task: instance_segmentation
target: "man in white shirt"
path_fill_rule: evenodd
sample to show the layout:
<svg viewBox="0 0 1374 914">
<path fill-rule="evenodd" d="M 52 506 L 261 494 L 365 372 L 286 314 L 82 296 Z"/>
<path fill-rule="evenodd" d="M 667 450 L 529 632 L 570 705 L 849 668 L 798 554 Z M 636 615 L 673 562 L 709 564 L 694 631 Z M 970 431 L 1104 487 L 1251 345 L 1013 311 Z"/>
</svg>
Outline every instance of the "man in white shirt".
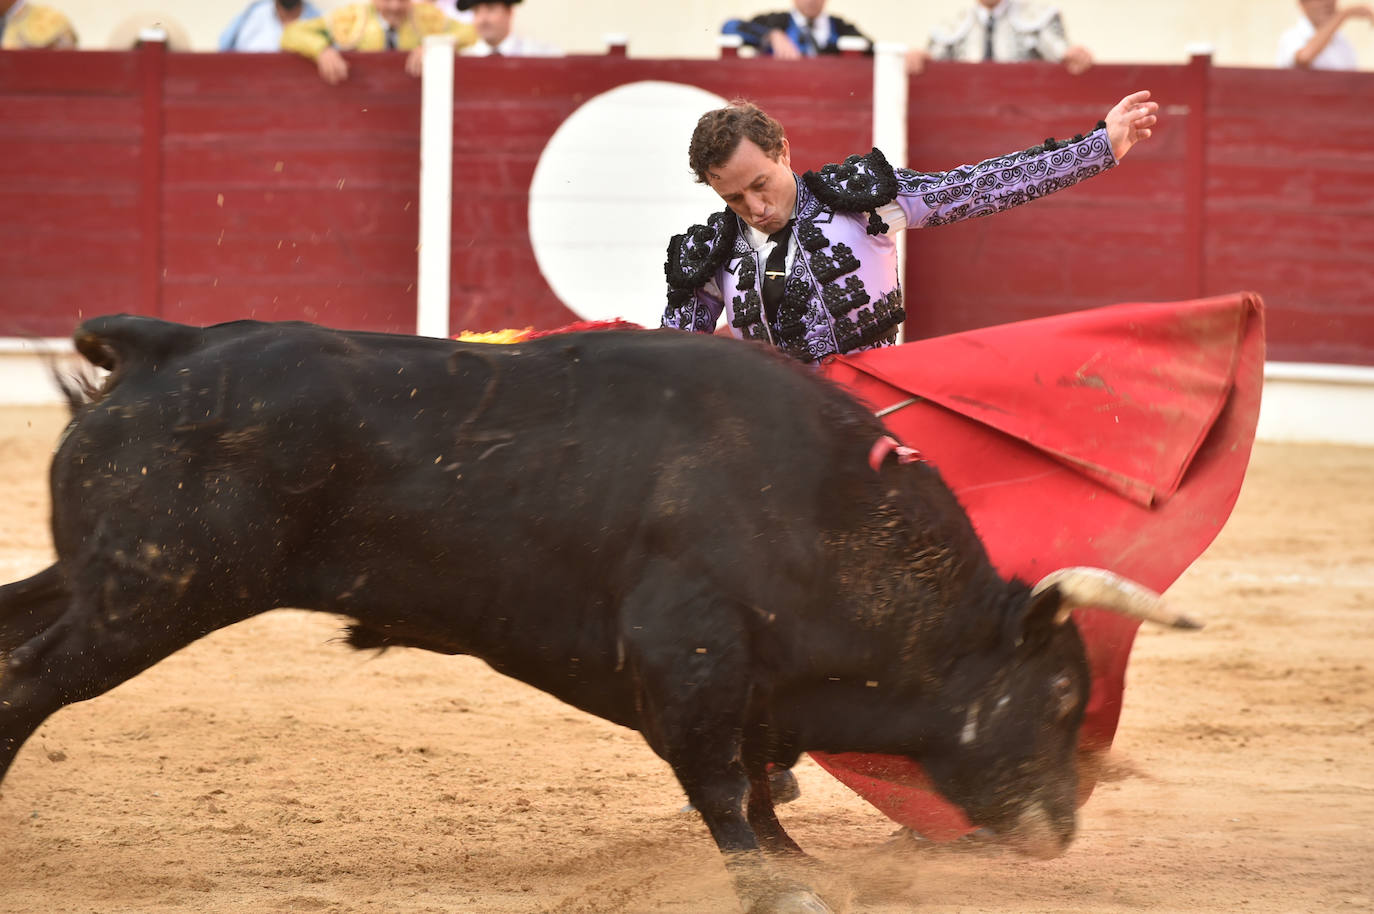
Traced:
<svg viewBox="0 0 1374 914">
<path fill-rule="evenodd" d="M 320 16 L 320 11 L 310 3 L 299 0 L 253 0 L 226 28 L 219 38 L 218 50 L 222 52 L 234 51 L 249 52 L 277 52 L 281 50 L 281 39 L 283 28 L 288 24 L 301 18 L 310 19 Z"/>
<path fill-rule="evenodd" d="M 522 0 L 457 0 L 456 6 L 459 13 L 471 13 L 471 23 L 478 33 L 479 41 L 461 52 L 466 56 L 484 56 L 539 57 L 562 56 L 562 52 L 556 48 L 521 36 L 513 32 L 514 6 Z"/>
<path fill-rule="evenodd" d="M 1078 75 L 1090 68 L 1093 62 L 1092 54 L 1083 46 L 1069 44 L 1061 15 L 1057 7 L 1021 0 L 980 0 L 949 26 L 933 30 L 927 54 L 929 59 L 974 62 L 1017 62 L 1041 60 L 1063 64 L 1070 73 Z"/>
<path fill-rule="evenodd" d="M 1360 18 L 1374 24 L 1374 8 L 1364 3 L 1337 9 L 1336 0 L 1298 0 L 1304 14 L 1296 24 L 1282 35 L 1279 42 L 1277 66 L 1287 68 L 1334 70 L 1357 70 L 1358 62 L 1354 48 L 1347 38 L 1338 31 L 1348 20 Z"/>
</svg>

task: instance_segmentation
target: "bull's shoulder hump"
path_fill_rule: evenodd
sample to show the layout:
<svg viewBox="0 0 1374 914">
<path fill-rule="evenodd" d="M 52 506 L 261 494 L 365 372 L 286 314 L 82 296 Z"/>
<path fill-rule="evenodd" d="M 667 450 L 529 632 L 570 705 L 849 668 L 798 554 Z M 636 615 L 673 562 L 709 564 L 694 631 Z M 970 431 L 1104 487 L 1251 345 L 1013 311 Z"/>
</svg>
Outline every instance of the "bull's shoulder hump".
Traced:
<svg viewBox="0 0 1374 914">
<path fill-rule="evenodd" d="M 521 359 L 561 360 L 593 372 L 612 367 L 642 374 L 646 386 L 687 387 L 699 398 L 715 393 L 727 401 L 755 399 L 776 404 L 780 398 L 794 398 L 798 404 L 833 400 L 848 404 L 865 416 L 869 414 L 837 386 L 794 359 L 765 344 L 706 334 L 690 333 L 669 329 L 592 331 L 552 335 L 512 346 L 489 346 Z"/>
</svg>

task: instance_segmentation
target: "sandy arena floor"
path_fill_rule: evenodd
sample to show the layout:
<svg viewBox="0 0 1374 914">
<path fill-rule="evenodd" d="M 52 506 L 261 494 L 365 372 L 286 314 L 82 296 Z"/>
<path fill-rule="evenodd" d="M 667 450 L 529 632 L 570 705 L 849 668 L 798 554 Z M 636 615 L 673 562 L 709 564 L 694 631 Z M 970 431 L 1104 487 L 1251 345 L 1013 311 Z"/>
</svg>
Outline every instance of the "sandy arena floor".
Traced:
<svg viewBox="0 0 1374 914">
<path fill-rule="evenodd" d="M 577 712 L 472 660 L 399 650 L 374 658 L 336 644 L 337 619 L 281 610 L 215 634 L 101 698 L 60 711 L 26 744 L 0 793 L 0 913 L 249 912 L 560 914 L 738 911 L 716 851 L 699 819 L 677 812 L 683 799 L 669 772 L 635 734 Z M 849 886 L 850 910 L 872 914 L 971 912 L 1374 912 L 1374 449 L 1260 445 L 1231 525 L 1169 595 L 1211 623 L 1198 634 L 1141 632 L 1110 782 L 1102 785 L 1082 813 L 1079 839 L 1063 859 L 1038 863 L 995 851 L 923 849 L 888 840 L 894 826 L 807 760 L 797 767 L 804 797 L 780 812 L 791 833 Z M 0 409 L 0 583 L 34 573 L 50 561 L 46 465 L 65 416 L 59 409 Z"/>
</svg>

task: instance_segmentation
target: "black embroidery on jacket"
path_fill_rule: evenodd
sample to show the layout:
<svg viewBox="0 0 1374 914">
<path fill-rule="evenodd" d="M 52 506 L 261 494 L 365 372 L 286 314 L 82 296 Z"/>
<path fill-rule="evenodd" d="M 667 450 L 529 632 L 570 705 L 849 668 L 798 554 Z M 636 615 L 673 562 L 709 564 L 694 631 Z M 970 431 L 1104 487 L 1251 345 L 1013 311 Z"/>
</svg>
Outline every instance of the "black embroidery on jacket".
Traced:
<svg viewBox="0 0 1374 914">
<path fill-rule="evenodd" d="M 1028 148 L 1025 153 L 1034 155 L 1044 151 L 1055 151 L 1084 141 L 1085 135 L 1079 134 L 1067 140 L 1057 140 L 1053 138 L 1046 138 L 1042 144 Z M 1105 119 L 1096 125 L 1095 130 L 1104 130 L 1106 126 Z"/>
<path fill-rule="evenodd" d="M 903 305 L 903 292 L 898 287 L 874 303 L 871 313 L 860 311 L 860 346 L 871 346 L 881 341 L 893 338 L 898 327 L 905 320 L 906 314 Z M 865 314 L 869 315 L 868 322 L 863 319 Z"/>
<path fill-rule="evenodd" d="M 806 344 L 807 311 L 810 300 L 810 284 L 801 276 L 791 275 L 786 281 L 775 327 L 776 331 L 776 342 L 779 347 L 805 362 L 813 361 L 813 357 Z"/>
<path fill-rule="evenodd" d="M 976 165 L 956 168 L 944 173 L 922 173 L 904 169 L 896 169 L 897 180 L 903 194 L 919 197 L 932 212 L 919 222 L 922 227 L 941 225 L 1003 211 L 1082 181 L 1115 164 L 1110 158 L 1109 139 L 1100 127 L 1097 133 L 1065 141 L 1049 140 L 1040 146 L 983 161 Z"/>
<path fill-rule="evenodd" d="M 741 261 L 738 271 L 737 287 L 741 290 L 754 287 L 757 279 L 757 266 L 753 256 L 745 256 Z"/>
<path fill-rule="evenodd" d="M 845 353 L 851 351 L 860 345 L 860 337 L 858 329 L 854 321 L 847 316 L 838 317 L 833 323 L 838 353 Z"/>
<path fill-rule="evenodd" d="M 738 231 L 737 222 L 733 213 L 728 208 L 709 217 L 706 225 L 694 225 L 685 233 L 673 236 L 669 243 L 665 274 L 670 288 L 693 290 L 701 287 L 715 274 L 731 255 Z"/>
<path fill-rule="evenodd" d="M 829 241 L 825 238 L 821 229 L 810 221 L 797 221 L 796 228 L 800 246 L 810 252 L 815 252 L 829 245 Z"/>
<path fill-rule="evenodd" d="M 889 227 L 877 213 L 878 207 L 891 203 L 896 197 L 899 189 L 894 170 L 880 150 L 876 148 L 866 155 L 851 155 L 841 163 L 833 163 L 822 167 L 819 171 L 807 171 L 802 179 L 817 200 L 831 210 L 852 213 L 868 211 L 869 217 L 866 232 L 871 235 L 885 233 Z"/>
<path fill-rule="evenodd" d="M 849 316 L 838 318 L 835 322 L 838 352 L 844 353 L 895 340 L 896 331 L 906 316 L 902 303 L 901 289 L 895 289 L 877 301 L 871 309 L 861 309 Z"/>
<path fill-rule="evenodd" d="M 843 243 L 835 244 L 830 255 L 818 251 L 812 255 L 810 263 L 813 274 L 820 283 L 828 283 L 840 276 L 853 272 L 859 268 L 860 263 L 853 253 L 852 249 Z"/>
<path fill-rule="evenodd" d="M 828 283 L 822 287 L 822 296 L 828 311 L 836 318 L 842 317 L 848 313 L 869 303 L 871 298 L 858 276 L 848 276 L 842 287 L 839 283 Z"/>
<path fill-rule="evenodd" d="M 733 316 L 730 322 L 733 327 L 739 330 L 746 339 L 755 340 L 767 340 L 767 334 L 763 324 L 763 313 L 761 297 L 756 285 L 757 281 L 757 266 L 752 252 L 743 255 L 738 269 L 736 286 L 739 293 L 732 298 L 732 306 Z"/>
</svg>

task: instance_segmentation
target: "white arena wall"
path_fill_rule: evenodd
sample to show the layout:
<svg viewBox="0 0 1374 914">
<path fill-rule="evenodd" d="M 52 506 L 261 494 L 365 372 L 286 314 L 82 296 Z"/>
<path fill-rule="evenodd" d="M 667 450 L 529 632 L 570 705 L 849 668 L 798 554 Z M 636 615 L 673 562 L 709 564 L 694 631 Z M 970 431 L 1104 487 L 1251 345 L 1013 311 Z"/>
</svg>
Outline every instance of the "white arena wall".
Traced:
<svg viewBox="0 0 1374 914">
<path fill-rule="evenodd" d="M 1257 432 L 1259 440 L 1374 446 L 1374 368 L 1356 366 L 1271 362 L 1265 365 L 1265 382 Z M 0 338 L 0 406 L 29 406 L 56 405 L 65 402 L 51 375 L 52 364 L 73 371 L 84 364 L 67 339 L 28 339 Z"/>
</svg>

